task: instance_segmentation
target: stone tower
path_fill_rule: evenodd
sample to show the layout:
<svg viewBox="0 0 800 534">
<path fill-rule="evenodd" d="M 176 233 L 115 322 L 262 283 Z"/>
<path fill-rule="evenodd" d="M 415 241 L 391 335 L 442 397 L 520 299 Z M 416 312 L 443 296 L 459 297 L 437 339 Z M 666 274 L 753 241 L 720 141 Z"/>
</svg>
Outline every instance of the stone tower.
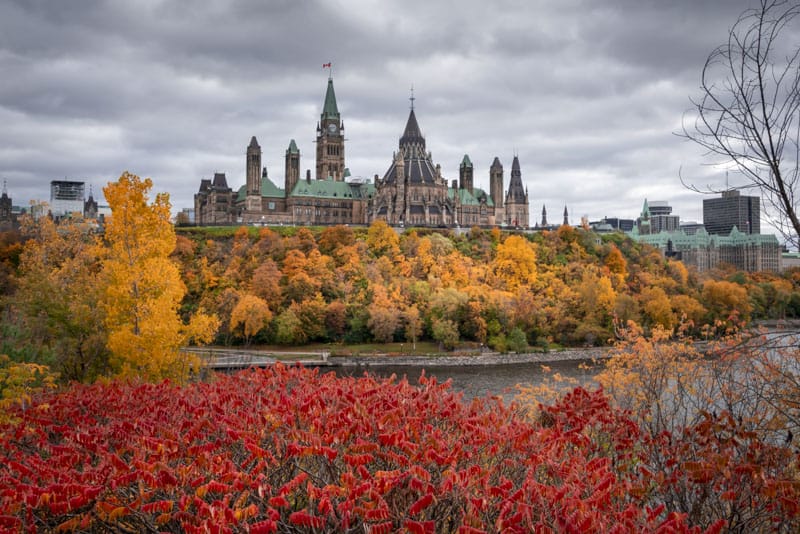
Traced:
<svg viewBox="0 0 800 534">
<path fill-rule="evenodd" d="M 0 222 L 6 222 L 11 221 L 12 215 L 12 199 L 8 196 L 7 191 L 7 185 L 5 181 L 3 183 L 2 194 L 0 197 Z"/>
<path fill-rule="evenodd" d="M 299 180 L 300 172 L 300 153 L 294 139 L 292 139 L 286 151 L 285 156 L 285 194 L 287 198 L 290 194 Z"/>
<path fill-rule="evenodd" d="M 344 181 L 345 164 L 344 128 L 338 109 L 332 80 L 329 76 L 325 99 L 317 130 L 316 179 L 323 180 L 329 177 L 336 181 Z"/>
<path fill-rule="evenodd" d="M 503 190 L 504 186 L 503 167 L 498 157 L 495 157 L 490 169 L 490 195 L 494 204 L 496 209 L 500 211 L 496 214 L 498 220 L 505 220 L 502 215 L 503 201 Z"/>
<path fill-rule="evenodd" d="M 246 152 L 246 199 L 245 210 L 249 212 L 260 211 L 261 207 L 261 148 L 258 143 L 255 136 L 252 136 Z"/>
<path fill-rule="evenodd" d="M 459 169 L 459 188 L 464 189 L 472 193 L 473 189 L 473 166 L 468 155 L 465 154 Z"/>
<path fill-rule="evenodd" d="M 511 176 L 505 202 L 505 223 L 510 226 L 521 227 L 527 227 L 529 224 L 529 216 L 528 195 L 522 183 L 520 165 L 518 157 L 514 156 L 512 164 Z"/>
<path fill-rule="evenodd" d="M 542 210 L 541 226 L 544 227 L 548 226 L 547 222 L 547 218 L 546 207 L 544 204 Z"/>
</svg>

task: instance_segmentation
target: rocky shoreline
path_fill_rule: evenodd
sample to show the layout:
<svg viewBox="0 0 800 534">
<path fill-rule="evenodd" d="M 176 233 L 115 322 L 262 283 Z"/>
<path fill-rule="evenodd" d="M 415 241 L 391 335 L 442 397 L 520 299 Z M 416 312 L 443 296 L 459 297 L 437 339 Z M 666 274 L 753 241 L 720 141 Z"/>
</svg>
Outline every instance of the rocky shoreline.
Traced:
<svg viewBox="0 0 800 534">
<path fill-rule="evenodd" d="M 449 355 L 408 355 L 379 353 L 368 355 L 347 356 L 331 355 L 325 352 L 304 353 L 302 358 L 284 359 L 280 356 L 296 355 L 297 353 L 282 353 L 247 350 L 213 349 L 209 348 L 187 350 L 202 357 L 208 367 L 220 370 L 270 366 L 281 360 L 287 364 L 300 364 L 307 367 L 364 367 L 397 366 L 424 367 L 509 365 L 524 363 L 545 363 L 609 358 L 610 348 L 594 348 L 570 349 L 548 352 L 514 353 L 502 353 L 487 351 L 476 353 L 464 353 Z"/>
<path fill-rule="evenodd" d="M 526 363 L 542 363 L 596 359 L 604 359 L 609 357 L 609 348 L 587 348 L 585 349 L 571 349 L 560 351 L 524 353 L 508 353 L 486 352 L 475 354 L 425 356 L 399 355 L 353 356 L 332 356 L 315 364 L 325 366 L 354 366 L 358 367 L 391 366 L 484 366 Z M 315 365 L 311 362 L 302 362 L 306 365 Z"/>
</svg>

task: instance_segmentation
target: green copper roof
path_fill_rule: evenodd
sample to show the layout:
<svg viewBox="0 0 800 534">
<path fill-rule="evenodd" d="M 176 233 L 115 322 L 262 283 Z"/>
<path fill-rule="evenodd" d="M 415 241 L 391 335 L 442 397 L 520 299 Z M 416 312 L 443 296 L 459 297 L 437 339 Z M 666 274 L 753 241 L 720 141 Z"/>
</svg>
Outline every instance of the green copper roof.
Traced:
<svg viewBox="0 0 800 534">
<path fill-rule="evenodd" d="M 294 139 L 291 139 L 290 142 L 289 146 L 287 150 L 287 154 L 299 154 L 299 150 Z"/>
<path fill-rule="evenodd" d="M 278 187 L 267 177 L 261 177 L 261 197 L 284 198 L 284 190 Z M 244 201 L 247 195 L 246 192 L 246 185 L 239 188 L 237 195 L 237 202 Z"/>
<path fill-rule="evenodd" d="M 494 206 L 491 196 L 487 194 L 480 188 L 474 188 L 472 193 L 465 189 L 458 189 L 448 188 L 447 195 L 448 193 L 448 198 L 453 199 L 457 194 L 461 205 L 480 205 L 480 198 L 484 195 L 486 198 L 486 205 L 490 207 Z"/>
<path fill-rule="evenodd" d="M 340 119 L 340 115 L 338 109 L 333 84 L 332 78 L 329 78 L 323 109 L 321 116 L 321 120 L 330 119 Z"/>
<path fill-rule="evenodd" d="M 304 197 L 334 199 L 341 199 L 364 198 L 364 194 L 369 195 L 374 192 L 374 184 L 351 184 L 347 182 L 328 180 L 312 180 L 309 182 L 305 180 L 298 181 L 291 193 L 291 197 Z"/>
<path fill-rule="evenodd" d="M 630 236 L 638 241 L 662 248 L 666 248 L 668 242 L 672 241 L 675 250 L 688 250 L 712 246 L 717 247 L 751 245 L 779 245 L 777 238 L 770 234 L 746 234 L 739 231 L 734 227 L 729 236 L 709 234 L 703 228 L 694 234 L 687 235 L 684 231 L 668 232 L 663 231 L 657 234 L 650 234 L 642 235 L 637 232 L 629 232 Z"/>
<path fill-rule="evenodd" d="M 465 154 L 462 161 L 461 165 L 465 167 L 472 168 L 473 166 L 468 155 L 466 154 Z"/>
</svg>

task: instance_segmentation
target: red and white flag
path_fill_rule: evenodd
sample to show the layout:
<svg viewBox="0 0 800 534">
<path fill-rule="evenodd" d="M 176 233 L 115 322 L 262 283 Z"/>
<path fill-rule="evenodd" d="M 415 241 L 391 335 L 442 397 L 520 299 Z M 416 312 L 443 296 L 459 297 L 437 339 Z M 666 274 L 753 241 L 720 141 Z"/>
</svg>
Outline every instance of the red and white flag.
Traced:
<svg viewBox="0 0 800 534">
<path fill-rule="evenodd" d="M 324 68 L 331 68 L 332 64 L 329 62 L 330 63 L 326 63 L 321 66 Z"/>
</svg>

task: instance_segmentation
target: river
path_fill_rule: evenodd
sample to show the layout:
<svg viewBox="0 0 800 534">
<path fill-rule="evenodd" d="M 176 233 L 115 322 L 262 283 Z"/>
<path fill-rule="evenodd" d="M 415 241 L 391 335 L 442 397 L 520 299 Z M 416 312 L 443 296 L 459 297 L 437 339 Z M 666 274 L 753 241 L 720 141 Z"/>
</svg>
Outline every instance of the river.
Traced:
<svg viewBox="0 0 800 534">
<path fill-rule="evenodd" d="M 387 365 L 371 366 L 367 369 L 356 367 L 340 367 L 333 370 L 340 375 L 357 376 L 367 372 L 382 377 L 388 377 L 394 374 L 400 377 L 407 376 L 410 382 L 415 384 L 424 368 L 426 376 L 435 376 L 440 383 L 451 379 L 453 390 L 463 393 L 465 399 L 478 398 L 489 396 L 501 396 L 505 402 L 510 402 L 516 394 L 515 386 L 520 383 L 538 385 L 542 383 L 548 373 L 542 369 L 543 363 L 516 363 L 514 364 L 453 366 L 431 366 Z M 564 377 L 573 378 L 583 385 L 591 386 L 595 384 L 592 376 L 602 368 L 603 363 L 594 363 L 590 360 L 573 360 L 569 361 L 549 362 L 544 364 L 550 369 L 549 373 L 558 373 Z"/>
</svg>

